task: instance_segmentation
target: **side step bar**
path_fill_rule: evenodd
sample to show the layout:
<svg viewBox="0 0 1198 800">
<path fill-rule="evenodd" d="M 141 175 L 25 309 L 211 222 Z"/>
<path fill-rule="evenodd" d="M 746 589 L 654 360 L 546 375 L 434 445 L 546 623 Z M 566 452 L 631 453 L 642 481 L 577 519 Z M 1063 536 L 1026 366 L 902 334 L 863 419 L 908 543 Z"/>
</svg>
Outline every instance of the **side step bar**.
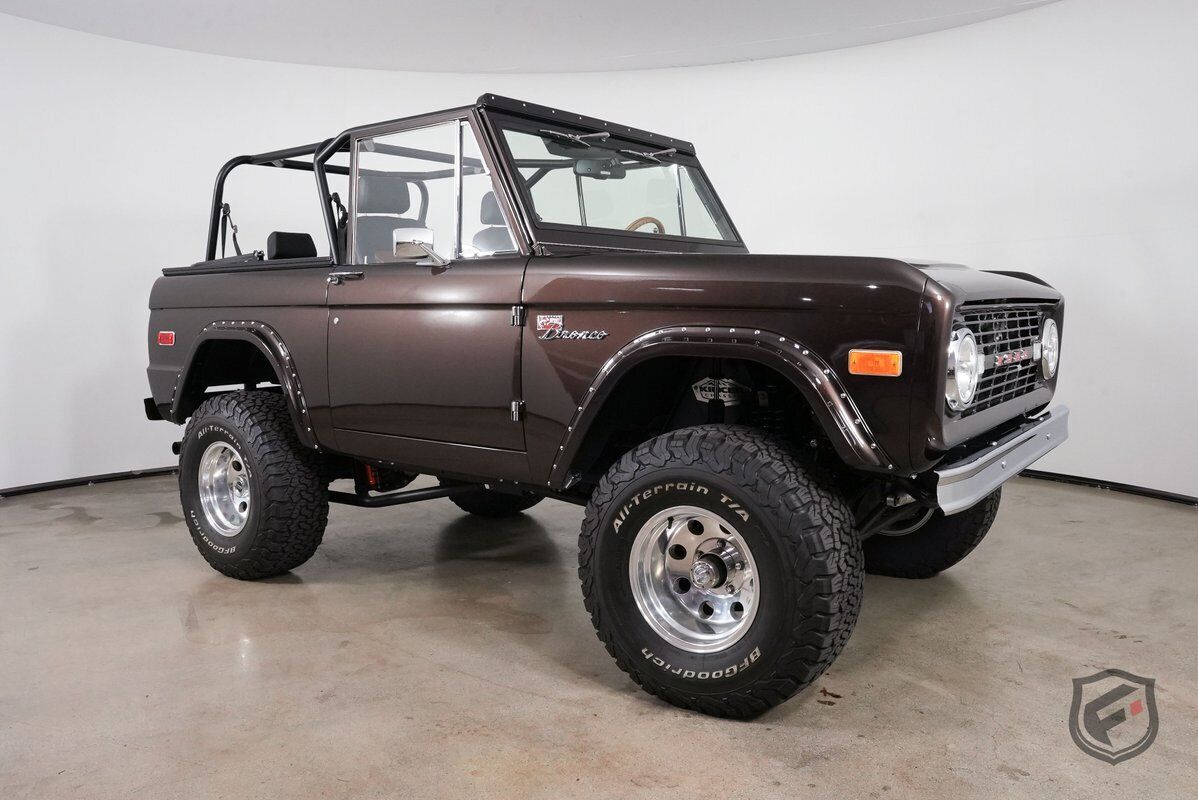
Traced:
<svg viewBox="0 0 1198 800">
<path fill-rule="evenodd" d="M 441 498 L 476 490 L 477 486 L 464 484 L 460 485 L 440 486 L 394 492 L 377 495 L 361 495 L 333 490 L 328 493 L 330 502 L 360 507 L 373 508 L 390 506 Z"/>
</svg>

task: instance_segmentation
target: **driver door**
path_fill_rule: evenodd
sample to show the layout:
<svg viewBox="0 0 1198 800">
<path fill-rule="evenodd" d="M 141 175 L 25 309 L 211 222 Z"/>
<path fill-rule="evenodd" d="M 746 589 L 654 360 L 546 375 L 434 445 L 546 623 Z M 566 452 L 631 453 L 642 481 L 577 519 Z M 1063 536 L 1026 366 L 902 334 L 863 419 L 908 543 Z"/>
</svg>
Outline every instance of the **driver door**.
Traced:
<svg viewBox="0 0 1198 800">
<path fill-rule="evenodd" d="M 495 194 L 490 174 L 469 119 L 425 119 L 419 123 L 373 130 L 352 140 L 352 179 L 348 266 L 338 266 L 330 278 L 328 344 L 331 415 L 338 447 L 349 454 L 382 459 L 413 468 L 521 480 L 527 477 L 523 422 L 512 406 L 520 397 L 520 350 L 523 325 L 513 325 L 513 307 L 518 305 L 527 256 L 519 251 Z M 431 251 L 431 257 L 420 257 L 421 246 Z"/>
</svg>

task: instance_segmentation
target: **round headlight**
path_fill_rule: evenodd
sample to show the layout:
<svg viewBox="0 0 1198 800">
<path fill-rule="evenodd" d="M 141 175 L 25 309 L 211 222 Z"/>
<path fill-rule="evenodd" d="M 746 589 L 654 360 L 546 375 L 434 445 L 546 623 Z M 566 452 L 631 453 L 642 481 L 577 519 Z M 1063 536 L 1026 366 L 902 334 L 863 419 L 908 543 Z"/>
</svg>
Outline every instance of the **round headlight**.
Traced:
<svg viewBox="0 0 1198 800">
<path fill-rule="evenodd" d="M 946 399 L 951 409 L 958 410 L 969 405 L 973 400 L 983 368 L 983 362 L 973 333 L 968 328 L 959 328 L 953 332 L 948 349 L 948 356 L 946 390 Z"/>
<path fill-rule="evenodd" d="M 1041 362 L 1042 374 L 1046 379 L 1050 379 L 1055 375 L 1058 366 L 1060 341 L 1058 327 L 1054 320 L 1048 319 L 1043 326 L 1041 337 Z"/>
</svg>

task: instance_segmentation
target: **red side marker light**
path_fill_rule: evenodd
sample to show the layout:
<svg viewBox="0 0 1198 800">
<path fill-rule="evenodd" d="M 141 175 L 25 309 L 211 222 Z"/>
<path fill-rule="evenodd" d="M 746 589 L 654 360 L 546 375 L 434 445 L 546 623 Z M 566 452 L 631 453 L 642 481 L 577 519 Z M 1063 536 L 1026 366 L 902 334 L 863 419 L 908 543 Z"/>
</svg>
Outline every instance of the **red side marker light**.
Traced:
<svg viewBox="0 0 1198 800">
<path fill-rule="evenodd" d="M 175 331 L 159 331 L 157 334 L 157 344 L 160 346 L 174 346 L 175 342 Z"/>
</svg>

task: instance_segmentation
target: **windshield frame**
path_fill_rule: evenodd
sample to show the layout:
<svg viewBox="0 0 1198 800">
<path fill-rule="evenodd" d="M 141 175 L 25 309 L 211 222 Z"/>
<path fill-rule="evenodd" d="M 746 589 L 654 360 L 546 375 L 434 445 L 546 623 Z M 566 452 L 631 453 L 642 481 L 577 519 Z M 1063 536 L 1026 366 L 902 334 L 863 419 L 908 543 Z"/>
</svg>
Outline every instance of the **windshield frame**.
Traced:
<svg viewBox="0 0 1198 800">
<path fill-rule="evenodd" d="M 692 170 L 704 182 L 714 208 L 723 218 L 732 239 L 712 239 L 686 235 L 632 231 L 539 220 L 533 210 L 535 206 L 523 175 L 517 165 L 505 134 L 509 130 L 536 135 L 546 129 L 581 135 L 610 132 L 613 151 L 620 149 L 653 152 L 662 151 L 661 137 L 655 136 L 656 142 L 637 136 L 640 132 L 626 127 L 580 117 L 576 124 L 572 115 L 551 110 L 549 115 L 524 116 L 506 110 L 500 111 L 483 107 L 481 113 L 493 150 L 502 163 L 507 180 L 517 199 L 523 219 L 536 244 L 557 245 L 653 252 L 747 252 L 741 236 L 702 165 L 690 149 L 689 143 L 680 142 L 676 153 L 660 156 L 662 164 L 679 164 Z"/>
</svg>

